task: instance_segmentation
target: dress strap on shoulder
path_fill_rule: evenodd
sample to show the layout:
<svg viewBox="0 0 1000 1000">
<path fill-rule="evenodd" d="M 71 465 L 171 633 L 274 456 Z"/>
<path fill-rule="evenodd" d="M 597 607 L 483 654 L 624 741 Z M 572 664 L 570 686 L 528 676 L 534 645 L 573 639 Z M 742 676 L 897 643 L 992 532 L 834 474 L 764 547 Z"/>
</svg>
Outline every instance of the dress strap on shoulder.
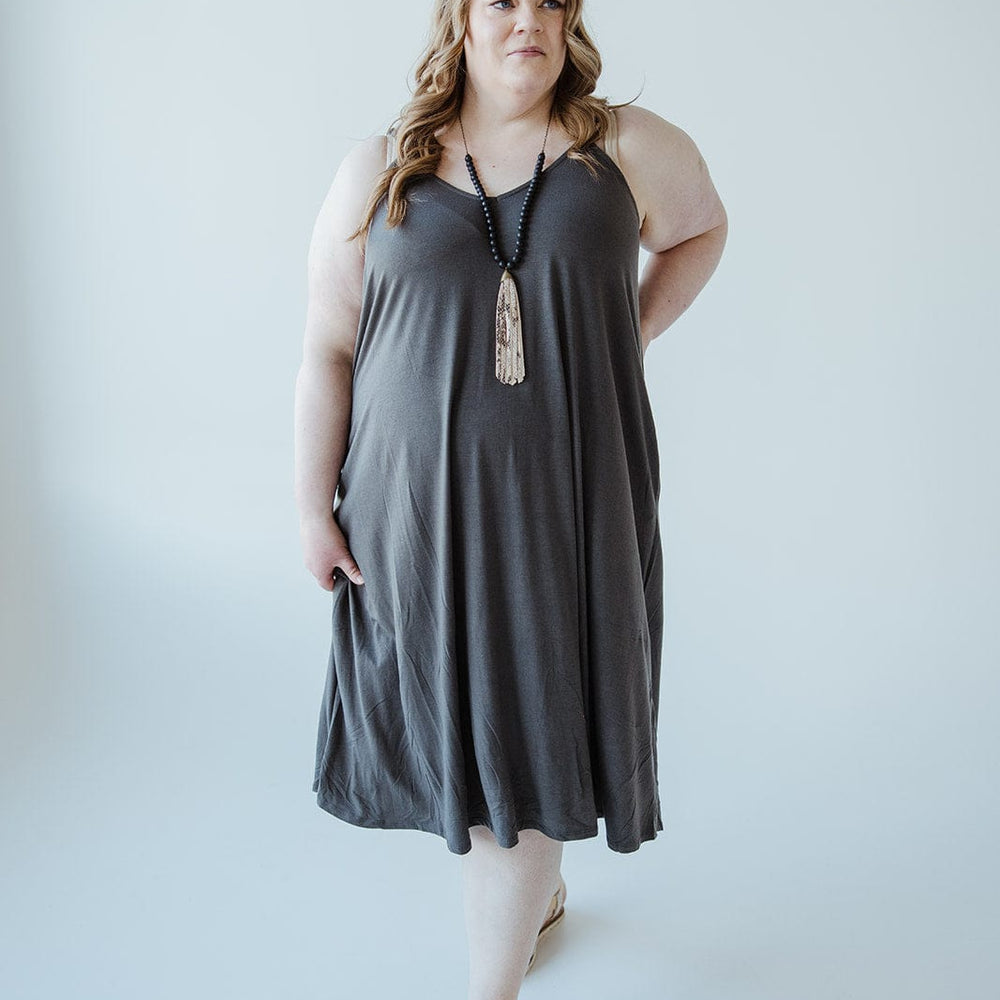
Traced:
<svg viewBox="0 0 1000 1000">
<path fill-rule="evenodd" d="M 620 168 L 618 142 L 618 129 L 617 114 L 615 109 L 611 109 L 610 116 L 610 124 L 605 137 L 605 152 Z"/>
</svg>

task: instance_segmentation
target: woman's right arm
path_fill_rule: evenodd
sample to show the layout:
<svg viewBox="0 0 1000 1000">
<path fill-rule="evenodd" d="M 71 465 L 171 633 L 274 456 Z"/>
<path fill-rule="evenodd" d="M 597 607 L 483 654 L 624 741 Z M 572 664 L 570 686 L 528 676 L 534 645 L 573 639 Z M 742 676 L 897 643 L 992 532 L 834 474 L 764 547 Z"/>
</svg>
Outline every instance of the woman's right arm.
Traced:
<svg viewBox="0 0 1000 1000">
<path fill-rule="evenodd" d="M 357 584 L 365 582 L 333 513 L 333 502 L 346 450 L 351 413 L 353 352 L 360 318 L 363 260 L 359 241 L 347 242 L 347 236 L 359 226 L 374 181 L 385 165 L 385 136 L 376 135 L 355 146 L 343 159 L 317 217 L 308 252 L 308 300 L 302 360 L 295 383 L 295 456 L 294 489 L 305 565 L 325 590 L 333 590 L 333 570 L 338 566 Z"/>
</svg>

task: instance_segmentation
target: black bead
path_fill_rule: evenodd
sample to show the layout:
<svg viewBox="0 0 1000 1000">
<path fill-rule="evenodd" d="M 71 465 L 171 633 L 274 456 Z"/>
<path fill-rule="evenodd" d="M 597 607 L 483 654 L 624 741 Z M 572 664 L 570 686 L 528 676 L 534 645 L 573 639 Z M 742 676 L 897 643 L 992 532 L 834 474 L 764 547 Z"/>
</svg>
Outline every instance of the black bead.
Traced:
<svg viewBox="0 0 1000 1000">
<path fill-rule="evenodd" d="M 505 263 L 498 250 L 495 228 L 488 200 L 477 173 L 470 153 L 467 152 L 465 158 L 471 179 L 485 216 L 492 255 L 498 266 L 507 269 L 514 267 L 521 258 L 523 238 L 533 196 L 545 159 L 544 149 L 538 156 L 532 178 L 528 184 L 524 199 L 520 210 L 514 255 Z"/>
</svg>

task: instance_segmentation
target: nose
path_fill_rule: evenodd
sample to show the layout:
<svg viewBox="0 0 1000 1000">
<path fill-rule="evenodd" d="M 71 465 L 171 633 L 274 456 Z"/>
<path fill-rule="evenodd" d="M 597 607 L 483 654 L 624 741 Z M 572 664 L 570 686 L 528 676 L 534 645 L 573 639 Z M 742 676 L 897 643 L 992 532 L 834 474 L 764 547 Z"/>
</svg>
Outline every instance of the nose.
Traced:
<svg viewBox="0 0 1000 1000">
<path fill-rule="evenodd" d="M 520 5 L 519 15 L 516 20 L 515 30 L 519 32 L 533 32 L 541 30 L 541 22 L 537 11 L 535 7 L 532 3 L 525 3 Z"/>
</svg>

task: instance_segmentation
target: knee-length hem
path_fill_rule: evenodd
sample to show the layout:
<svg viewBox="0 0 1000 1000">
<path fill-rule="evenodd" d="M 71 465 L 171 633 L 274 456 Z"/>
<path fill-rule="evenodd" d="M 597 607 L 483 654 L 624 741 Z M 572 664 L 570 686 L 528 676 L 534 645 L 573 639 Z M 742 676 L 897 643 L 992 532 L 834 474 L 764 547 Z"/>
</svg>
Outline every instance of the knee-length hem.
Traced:
<svg viewBox="0 0 1000 1000">
<path fill-rule="evenodd" d="M 472 850 L 472 843 L 469 828 L 482 825 L 491 831 L 500 847 L 509 848 L 517 846 L 520 832 L 527 829 L 536 830 L 557 841 L 568 842 L 591 839 L 599 836 L 600 832 L 596 818 L 591 825 L 553 826 L 546 820 L 526 814 L 520 817 L 517 827 L 499 827 L 491 818 L 471 816 L 466 827 L 456 829 L 449 833 L 439 821 L 408 820 L 400 826 L 376 817 L 359 814 L 353 804 L 325 796 L 317 780 L 313 785 L 319 807 L 331 815 L 351 825 L 369 829 L 420 831 L 436 835 L 444 840 L 449 852 L 462 856 Z M 647 830 L 628 841 L 607 841 L 608 848 L 618 853 L 632 853 L 638 850 L 642 843 L 655 839 L 658 833 L 664 829 L 662 820 L 658 817 L 653 828 Z M 597 819 L 603 819 L 603 814 L 599 814 Z"/>
</svg>

